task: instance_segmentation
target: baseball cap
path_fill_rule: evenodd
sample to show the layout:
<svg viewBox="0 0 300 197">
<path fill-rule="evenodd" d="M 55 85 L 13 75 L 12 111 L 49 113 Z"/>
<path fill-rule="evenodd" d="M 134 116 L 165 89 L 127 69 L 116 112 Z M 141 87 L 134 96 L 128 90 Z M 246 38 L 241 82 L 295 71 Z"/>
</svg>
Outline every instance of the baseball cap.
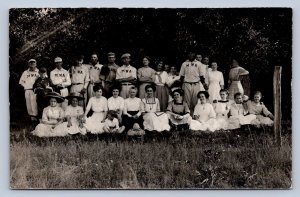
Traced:
<svg viewBox="0 0 300 197">
<path fill-rule="evenodd" d="M 62 62 L 62 58 L 58 57 L 57 56 L 54 60 L 55 64 L 57 62 Z"/>
</svg>

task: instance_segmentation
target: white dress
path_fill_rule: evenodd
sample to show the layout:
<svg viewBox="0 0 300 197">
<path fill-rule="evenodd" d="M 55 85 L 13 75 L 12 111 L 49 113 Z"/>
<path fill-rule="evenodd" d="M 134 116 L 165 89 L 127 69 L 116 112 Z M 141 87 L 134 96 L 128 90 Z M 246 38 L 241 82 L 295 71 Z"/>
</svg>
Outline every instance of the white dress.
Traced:
<svg viewBox="0 0 300 197">
<path fill-rule="evenodd" d="M 50 137 L 61 136 L 65 136 L 69 133 L 66 130 L 62 129 L 57 129 L 55 128 L 59 126 L 58 124 L 56 127 L 53 125 L 42 123 L 41 123 L 37 125 L 34 131 L 32 131 L 32 134 L 37 136 L 40 137 Z M 49 122 L 54 123 L 54 124 L 58 122 L 58 119 L 63 119 L 64 117 L 64 112 L 62 108 L 58 106 L 54 107 L 48 106 L 43 110 L 42 121 L 47 122 L 45 121 Z"/>
<path fill-rule="evenodd" d="M 226 101 L 220 100 L 216 103 L 213 103 L 213 105 L 216 115 L 216 119 L 218 123 L 219 128 L 218 129 L 218 130 L 221 129 L 227 130 L 228 128 L 228 116 L 230 108 L 230 104 L 231 105 L 233 101 L 229 100 L 224 100 Z"/>
<path fill-rule="evenodd" d="M 211 103 L 215 100 L 221 100 L 219 92 L 221 88 L 221 85 L 224 86 L 224 80 L 222 72 L 218 71 L 211 71 L 213 70 L 207 72 L 209 73 L 207 74 L 208 78 L 208 87 L 209 99 Z"/>
<path fill-rule="evenodd" d="M 65 116 L 68 117 L 69 115 L 72 126 L 68 127 L 68 122 L 64 122 L 56 127 L 54 130 L 64 130 L 68 132 L 70 134 L 75 134 L 79 133 L 85 135 L 86 133 L 86 128 L 84 127 L 80 127 L 79 121 L 81 121 L 80 116 L 83 116 L 84 114 L 83 108 L 80 106 L 74 107 L 70 105 L 66 108 L 65 112 Z"/>
<path fill-rule="evenodd" d="M 194 111 L 194 115 L 198 115 L 200 117 L 196 120 L 192 120 L 191 122 L 190 129 L 196 131 L 209 131 L 213 132 L 219 128 L 218 123 L 216 120 L 216 114 L 214 110 L 212 105 L 210 103 L 206 103 L 204 104 L 198 103 L 195 107 Z"/>
<path fill-rule="evenodd" d="M 87 130 L 94 134 L 99 134 L 104 132 L 103 128 L 104 124 L 104 123 L 101 122 L 104 120 L 105 112 L 109 111 L 108 110 L 107 103 L 107 99 L 104 97 L 102 96 L 99 98 L 94 97 L 90 98 L 90 99 L 87 106 L 85 116 L 92 108 L 93 112 L 92 117 L 86 118 L 86 122 L 84 125 Z"/>
<path fill-rule="evenodd" d="M 230 111 L 229 113 L 230 115 L 228 129 L 235 129 L 240 128 L 241 125 L 247 125 L 251 123 L 252 121 L 256 119 L 256 115 L 253 114 L 245 115 L 249 112 L 244 108 L 243 104 L 238 104 L 234 102 L 235 103 L 232 103 L 230 107 Z"/>
<path fill-rule="evenodd" d="M 160 112 L 160 106 L 159 101 L 157 98 L 153 98 L 149 99 L 143 98 L 141 104 L 141 112 L 146 112 L 143 117 L 144 120 L 143 125 L 144 125 L 144 129 L 150 131 L 156 131 L 161 132 L 165 130 L 168 131 L 170 130 L 169 119 L 168 121 L 168 116 L 166 113 L 162 112 Z"/>
</svg>

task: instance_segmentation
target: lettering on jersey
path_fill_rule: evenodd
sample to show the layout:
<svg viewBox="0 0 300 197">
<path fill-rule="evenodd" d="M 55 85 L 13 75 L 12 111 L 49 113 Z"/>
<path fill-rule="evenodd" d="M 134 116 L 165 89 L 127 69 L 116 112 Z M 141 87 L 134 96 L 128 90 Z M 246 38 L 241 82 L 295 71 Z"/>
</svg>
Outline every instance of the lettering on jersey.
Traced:
<svg viewBox="0 0 300 197">
<path fill-rule="evenodd" d="M 39 76 L 36 74 L 27 74 L 27 78 L 33 78 L 34 77 L 35 78 Z"/>
<path fill-rule="evenodd" d="M 122 70 L 122 72 L 131 73 L 131 70 Z"/>
<path fill-rule="evenodd" d="M 65 77 L 65 74 L 63 73 L 58 73 L 60 74 L 56 74 L 53 76 L 58 77 Z"/>
</svg>

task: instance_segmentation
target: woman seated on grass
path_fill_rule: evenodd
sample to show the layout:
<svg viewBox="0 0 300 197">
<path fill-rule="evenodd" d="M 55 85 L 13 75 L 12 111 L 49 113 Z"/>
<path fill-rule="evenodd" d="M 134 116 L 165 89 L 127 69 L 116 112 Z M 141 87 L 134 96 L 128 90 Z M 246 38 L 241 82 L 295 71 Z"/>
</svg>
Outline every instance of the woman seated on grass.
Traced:
<svg viewBox="0 0 300 197">
<path fill-rule="evenodd" d="M 235 129 L 239 128 L 243 125 L 249 125 L 256 117 L 256 115 L 252 114 L 248 114 L 248 112 L 245 101 L 248 100 L 246 95 L 243 96 L 241 93 L 236 93 L 234 96 L 235 101 L 231 104 L 230 108 L 229 115 L 228 129 Z"/>
<path fill-rule="evenodd" d="M 57 126 L 55 129 L 68 131 L 67 132 L 67 133 L 72 135 L 75 134 L 80 134 L 85 135 L 86 133 L 86 129 L 83 125 L 84 119 L 84 114 L 83 107 L 82 107 L 78 105 L 79 101 L 83 100 L 83 98 L 80 93 L 71 93 L 70 95 L 65 98 L 68 99 L 71 104 L 67 106 L 65 112 L 65 116 L 67 120 L 67 122 L 65 122 Z"/>
<path fill-rule="evenodd" d="M 160 112 L 160 104 L 158 99 L 154 97 L 154 92 L 155 94 L 156 89 L 155 85 L 146 85 L 145 90 L 147 95 L 146 97 L 142 99 L 141 106 L 141 111 L 143 115 L 144 123 L 143 121 L 144 128 L 145 130 L 150 131 L 158 131 L 156 132 L 168 131 L 170 130 L 170 126 L 168 122 L 168 116 L 165 112 Z"/>
<path fill-rule="evenodd" d="M 256 125 L 254 126 L 260 127 L 261 125 L 272 126 L 273 124 L 274 117 L 272 113 L 268 110 L 264 104 L 260 101 L 262 97 L 262 93 L 260 91 L 256 91 L 254 94 L 253 100 L 251 101 L 250 99 L 247 103 L 247 106 L 249 114 L 253 114 L 256 115 L 256 120 L 255 118 L 252 122 L 251 120 L 251 125 Z"/>
<path fill-rule="evenodd" d="M 213 132 L 219 128 L 218 123 L 216 120 L 216 114 L 213 107 L 209 102 L 208 97 L 209 99 L 209 95 L 208 92 L 204 91 L 200 91 L 197 95 L 197 96 L 200 100 L 200 104 L 198 101 L 198 103 L 195 107 L 193 117 L 194 120 L 191 121 L 190 129 L 196 131 L 208 131 Z"/>
<path fill-rule="evenodd" d="M 133 126 L 135 124 L 141 125 L 142 123 L 142 118 L 140 109 L 141 99 L 136 97 L 137 93 L 137 89 L 136 87 L 132 87 L 129 91 L 129 98 L 125 99 L 124 103 L 123 122 L 124 125 L 126 129 L 126 131 L 130 130 Z"/>
<path fill-rule="evenodd" d="M 107 114 L 107 119 L 105 120 L 103 128 L 104 132 L 109 133 L 122 133 L 125 129 L 125 127 L 124 126 L 120 127 L 119 126 L 118 116 L 117 112 L 113 110 L 109 110 Z"/>
<path fill-rule="evenodd" d="M 228 90 L 224 89 L 221 89 L 219 93 L 221 99 L 214 103 L 213 104 L 214 110 L 216 114 L 216 118 L 219 126 L 218 130 L 219 129 L 227 130 L 228 128 L 228 118 L 230 107 L 230 105 L 235 101 L 229 100 L 228 99 L 228 94 L 229 94 Z"/>
<path fill-rule="evenodd" d="M 119 96 L 120 88 L 120 87 L 115 85 L 115 86 L 112 87 L 112 97 L 109 98 L 107 102 L 108 102 L 108 110 L 112 110 L 116 112 L 119 123 L 122 124 L 122 116 L 124 108 L 124 100 L 123 98 Z"/>
<path fill-rule="evenodd" d="M 50 92 L 44 97 L 49 100 L 50 105 L 43 110 L 42 118 L 41 123 L 37 125 L 34 131 L 32 131 L 32 134 L 37 136 L 40 137 L 50 137 L 61 136 L 65 136 L 69 133 L 65 130 L 60 129 L 56 129 L 63 121 L 64 117 L 64 113 L 63 108 L 59 107 L 58 103 L 62 103 L 65 99 L 57 93 L 55 92 Z"/>
<path fill-rule="evenodd" d="M 95 96 L 90 98 L 88 102 L 88 104 L 86 108 L 85 116 L 85 118 L 91 109 L 93 112 L 92 116 L 87 118 L 86 117 L 86 122 L 84 125 L 88 132 L 90 132 L 94 134 L 100 134 L 104 132 L 103 128 L 108 109 L 107 104 L 107 100 L 106 98 L 102 96 L 103 88 L 100 86 L 94 86 L 93 89 L 94 93 L 95 91 Z"/>
<path fill-rule="evenodd" d="M 182 89 L 177 89 L 172 92 L 173 99 L 170 103 L 169 101 L 168 107 L 166 112 L 168 115 L 169 119 L 171 123 L 172 130 L 179 130 L 183 129 L 185 130 L 189 129 L 189 125 L 191 121 L 190 111 L 186 102 L 184 101 L 183 100 L 183 95 L 184 93 Z"/>
</svg>

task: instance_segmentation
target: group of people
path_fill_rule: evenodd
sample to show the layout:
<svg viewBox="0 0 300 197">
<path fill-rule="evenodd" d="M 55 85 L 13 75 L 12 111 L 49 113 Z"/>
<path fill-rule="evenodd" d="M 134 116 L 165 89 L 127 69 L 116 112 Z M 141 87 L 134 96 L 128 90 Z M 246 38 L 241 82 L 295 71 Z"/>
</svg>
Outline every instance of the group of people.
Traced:
<svg viewBox="0 0 300 197">
<path fill-rule="evenodd" d="M 147 132 L 168 132 L 172 130 L 189 129 L 193 131 L 209 131 L 238 129 L 243 125 L 251 124 L 259 127 L 263 125 L 272 126 L 274 117 L 261 101 L 262 95 L 259 91 L 255 92 L 253 99 L 249 99 L 244 93 L 240 78 L 244 75 L 249 75 L 248 71 L 241 67 L 236 60 L 232 60 L 232 66 L 229 73 L 229 90 L 224 89 L 224 80 L 223 73 L 217 70 L 218 66 L 216 61 L 209 63 L 208 57 L 202 59 L 201 55 L 190 52 L 187 60 L 182 64 L 178 74 L 175 66 L 165 65 L 163 61 L 158 61 L 154 69 L 150 67 L 151 59 L 146 55 L 142 60 L 143 67 L 137 69 L 130 65 L 131 55 L 126 53 L 121 56 L 122 66 L 116 65 L 116 54 L 111 52 L 107 56 L 108 63 L 104 65 L 99 63 L 97 54 L 91 54 L 90 64 L 84 64 L 82 56 L 77 57 L 74 65 L 68 71 L 63 68 L 63 60 L 59 57 L 54 58 L 55 69 L 51 71 L 49 78 L 45 66 L 38 69 L 36 60 L 31 58 L 28 62 L 29 68 L 21 75 L 20 84 L 24 87 L 27 110 L 33 121 L 40 120 L 32 134 L 40 137 L 63 136 L 75 134 L 125 133 L 129 135 L 143 135 Z"/>
</svg>

